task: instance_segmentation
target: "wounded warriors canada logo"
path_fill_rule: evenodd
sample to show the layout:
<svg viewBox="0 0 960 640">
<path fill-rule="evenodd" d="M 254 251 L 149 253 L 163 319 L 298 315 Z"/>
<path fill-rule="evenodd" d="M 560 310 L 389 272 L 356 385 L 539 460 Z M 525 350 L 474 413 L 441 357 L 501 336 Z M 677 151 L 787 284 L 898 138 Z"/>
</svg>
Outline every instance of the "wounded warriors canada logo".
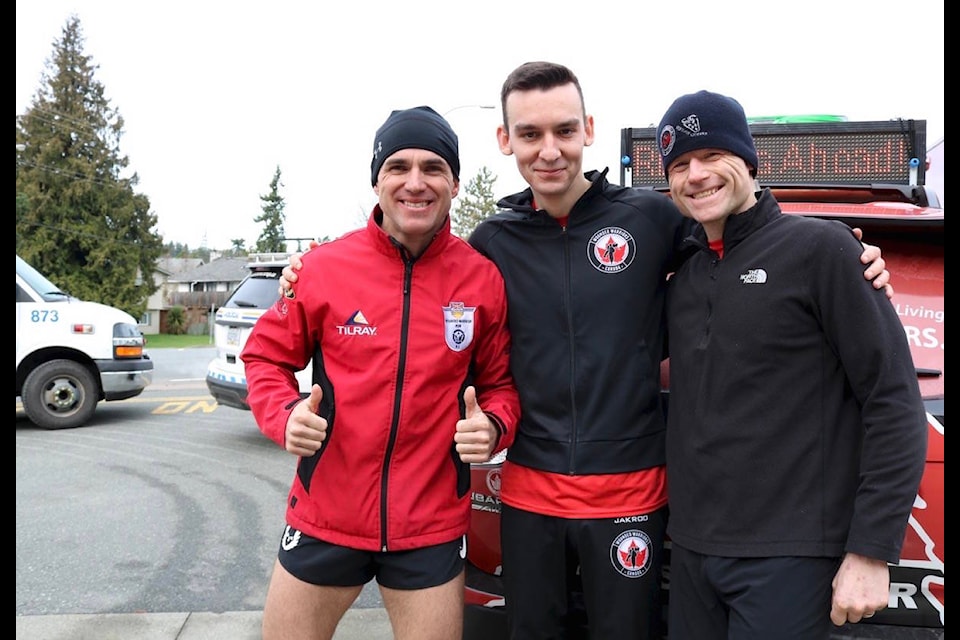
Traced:
<svg viewBox="0 0 960 640">
<path fill-rule="evenodd" d="M 652 562 L 652 547 L 651 540 L 645 532 L 634 529 L 623 532 L 611 543 L 610 558 L 615 569 L 621 574 L 629 578 L 637 578 L 642 576 L 650 569 Z"/>
<path fill-rule="evenodd" d="M 625 230 L 619 227 L 608 227 L 599 231 L 592 236 L 588 244 L 587 251 L 588 257 L 591 263 L 597 270 L 607 273 L 615 273 L 626 269 L 633 261 L 636 250 L 635 242 L 632 236 Z"/>
</svg>

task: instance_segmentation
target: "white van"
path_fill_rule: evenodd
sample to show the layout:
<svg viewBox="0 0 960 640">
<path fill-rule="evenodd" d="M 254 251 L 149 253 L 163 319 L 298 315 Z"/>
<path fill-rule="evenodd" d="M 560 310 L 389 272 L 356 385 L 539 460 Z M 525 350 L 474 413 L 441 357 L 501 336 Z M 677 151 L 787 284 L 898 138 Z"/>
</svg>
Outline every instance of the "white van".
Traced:
<svg viewBox="0 0 960 640">
<path fill-rule="evenodd" d="M 46 429 L 62 429 L 82 426 L 91 418 L 99 401 L 123 400 L 139 395 L 152 381 L 154 365 L 145 350 L 145 341 L 136 321 L 129 313 L 102 304 L 80 300 L 65 293 L 18 255 L 16 262 L 16 391 L 27 417 L 37 426 Z"/>
<path fill-rule="evenodd" d="M 206 376 L 206 382 L 209 392 L 220 405 L 246 410 L 250 409 L 247 400 L 247 383 L 243 364 L 239 356 L 255 323 L 279 298 L 278 285 L 282 270 L 288 263 L 287 254 L 252 254 L 248 265 L 249 273 L 231 294 L 225 303 L 216 312 L 214 328 L 216 355 L 209 364 Z M 297 374 L 301 393 L 308 396 L 311 385 L 312 369 L 310 365 Z"/>
</svg>

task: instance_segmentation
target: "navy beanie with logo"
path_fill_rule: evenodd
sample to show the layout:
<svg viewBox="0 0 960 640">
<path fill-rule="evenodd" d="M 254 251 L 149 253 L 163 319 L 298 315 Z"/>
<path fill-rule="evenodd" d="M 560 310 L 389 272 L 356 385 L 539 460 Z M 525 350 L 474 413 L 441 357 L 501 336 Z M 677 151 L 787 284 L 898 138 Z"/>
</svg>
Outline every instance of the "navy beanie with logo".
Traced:
<svg viewBox="0 0 960 640">
<path fill-rule="evenodd" d="M 703 90 L 696 93 L 684 95 L 676 99 L 664 115 L 657 130 L 659 148 L 665 173 L 669 179 L 668 166 L 680 155 L 692 151 L 707 148 L 721 149 L 732 153 L 743 159 L 752 169 L 751 173 L 754 177 L 758 168 L 758 156 L 743 108 L 734 98 Z"/>
<path fill-rule="evenodd" d="M 442 157 L 449 165 L 455 179 L 459 180 L 460 167 L 458 145 L 458 137 L 445 119 L 430 107 L 422 106 L 403 110 L 394 110 L 377 131 L 374 142 L 371 164 L 371 177 L 372 185 L 376 185 L 380 168 L 389 156 L 402 149 L 423 149 L 431 151 Z"/>
</svg>

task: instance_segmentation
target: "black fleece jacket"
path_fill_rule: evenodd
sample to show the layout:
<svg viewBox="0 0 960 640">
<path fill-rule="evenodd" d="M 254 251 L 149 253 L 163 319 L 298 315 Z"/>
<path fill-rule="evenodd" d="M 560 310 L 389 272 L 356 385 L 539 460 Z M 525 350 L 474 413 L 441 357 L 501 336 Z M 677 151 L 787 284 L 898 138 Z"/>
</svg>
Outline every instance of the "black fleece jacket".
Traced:
<svg viewBox="0 0 960 640">
<path fill-rule="evenodd" d="M 670 340 L 671 388 L 667 451 L 668 488 L 671 511 L 667 533 L 675 543 L 702 554 L 740 557 L 791 556 L 839 557 L 846 551 L 897 563 L 925 460 L 927 433 L 926 417 L 905 333 L 890 300 L 863 278 L 862 247 L 845 224 L 783 214 L 773 196 L 765 189 L 753 209 L 726 219 L 723 259 L 709 249 L 701 226 L 689 242 L 700 249 L 670 279 L 667 312 Z"/>
</svg>

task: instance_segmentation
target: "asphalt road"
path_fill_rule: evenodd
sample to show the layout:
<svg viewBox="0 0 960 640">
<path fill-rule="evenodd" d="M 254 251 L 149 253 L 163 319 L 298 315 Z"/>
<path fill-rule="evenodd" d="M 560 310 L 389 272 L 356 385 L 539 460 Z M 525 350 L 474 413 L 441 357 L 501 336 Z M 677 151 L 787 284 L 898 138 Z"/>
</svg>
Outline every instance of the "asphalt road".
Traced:
<svg viewBox="0 0 960 640">
<path fill-rule="evenodd" d="M 281 531 L 287 490 L 294 472 L 295 458 L 261 435 L 250 413 L 216 405 L 202 381 L 213 347 L 178 350 L 161 348 L 150 352 L 155 362 L 155 381 L 139 398 L 100 404 L 91 422 L 75 430 L 45 431 L 32 426 L 18 405 L 16 421 L 16 612 L 18 617 L 59 614 L 261 611 Z M 375 585 L 369 584 L 353 607 L 378 608 L 383 605 Z"/>
</svg>

